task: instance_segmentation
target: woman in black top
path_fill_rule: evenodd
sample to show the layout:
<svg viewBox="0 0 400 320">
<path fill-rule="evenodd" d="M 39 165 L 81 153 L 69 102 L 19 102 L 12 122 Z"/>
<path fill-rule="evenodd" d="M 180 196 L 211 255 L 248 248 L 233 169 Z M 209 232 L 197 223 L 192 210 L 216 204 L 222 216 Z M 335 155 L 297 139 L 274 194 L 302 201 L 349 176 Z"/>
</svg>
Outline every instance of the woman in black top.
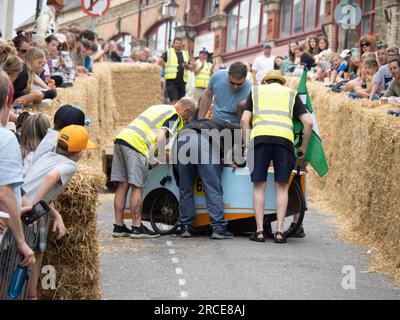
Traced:
<svg viewBox="0 0 400 320">
<path fill-rule="evenodd" d="M 44 67 L 47 62 L 45 58 L 45 53 L 41 49 L 33 47 L 27 51 L 25 58 L 25 63 L 21 72 L 15 81 L 13 82 L 14 86 L 14 95 L 13 99 L 15 104 L 19 104 L 26 106 L 32 103 L 36 104 L 41 103 L 43 99 L 51 98 L 50 99 L 55 98 L 56 94 L 55 90 L 50 90 L 42 91 L 34 87 L 34 82 L 41 82 L 38 75 L 42 72 Z"/>
</svg>

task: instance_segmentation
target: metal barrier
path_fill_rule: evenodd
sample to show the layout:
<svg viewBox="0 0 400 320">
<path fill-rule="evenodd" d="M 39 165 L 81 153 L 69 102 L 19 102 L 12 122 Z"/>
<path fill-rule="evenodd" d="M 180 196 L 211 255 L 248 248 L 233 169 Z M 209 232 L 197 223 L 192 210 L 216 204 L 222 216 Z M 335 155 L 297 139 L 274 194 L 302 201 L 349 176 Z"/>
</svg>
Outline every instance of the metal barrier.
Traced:
<svg viewBox="0 0 400 320">
<path fill-rule="evenodd" d="M 16 241 L 11 232 L 10 229 L 7 229 L 2 240 L 0 244 L 0 300 L 9 300 L 8 294 L 8 290 L 13 274 L 16 269 L 18 265 L 20 260 L 20 256 L 17 251 L 16 246 Z M 23 223 L 22 222 L 23 233 L 24 231 L 25 240 L 29 247 L 34 248 L 37 240 L 36 237 L 36 233 L 30 228 Z M 21 293 L 17 300 L 24 300 L 26 295 L 27 284 L 27 280 L 26 280 Z"/>
</svg>

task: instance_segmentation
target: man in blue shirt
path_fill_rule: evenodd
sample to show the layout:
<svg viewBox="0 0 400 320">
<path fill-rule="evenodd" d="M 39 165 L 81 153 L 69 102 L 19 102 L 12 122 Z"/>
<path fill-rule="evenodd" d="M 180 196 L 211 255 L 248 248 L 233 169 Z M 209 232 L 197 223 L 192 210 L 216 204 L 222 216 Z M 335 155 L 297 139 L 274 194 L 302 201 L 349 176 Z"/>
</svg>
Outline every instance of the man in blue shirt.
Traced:
<svg viewBox="0 0 400 320">
<path fill-rule="evenodd" d="M 205 118 L 211 104 L 213 98 L 214 96 L 214 110 L 212 118 L 217 119 L 215 118 L 226 120 L 240 124 L 240 120 L 236 112 L 240 102 L 247 99 L 251 89 L 251 82 L 246 80 L 247 72 L 247 66 L 242 62 L 235 62 L 230 66 L 229 71 L 225 70 L 221 70 L 213 74 L 210 80 L 207 88 L 204 93 L 200 103 L 199 118 Z"/>
</svg>

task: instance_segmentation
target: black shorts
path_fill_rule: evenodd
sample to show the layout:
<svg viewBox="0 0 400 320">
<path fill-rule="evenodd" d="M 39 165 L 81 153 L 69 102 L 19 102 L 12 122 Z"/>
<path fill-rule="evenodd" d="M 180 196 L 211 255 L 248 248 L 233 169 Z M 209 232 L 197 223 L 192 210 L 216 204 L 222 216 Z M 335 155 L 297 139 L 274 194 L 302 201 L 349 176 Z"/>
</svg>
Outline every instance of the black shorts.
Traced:
<svg viewBox="0 0 400 320">
<path fill-rule="evenodd" d="M 295 165 L 295 156 L 293 152 L 283 146 L 278 144 L 262 143 L 254 145 L 254 149 L 249 149 L 248 156 L 248 163 L 251 173 L 251 182 L 263 182 L 267 180 L 268 168 L 272 159 L 273 163 L 275 182 L 284 183 L 288 183 L 292 171 Z"/>
<path fill-rule="evenodd" d="M 166 90 L 170 101 L 174 101 L 178 100 L 182 98 L 186 95 L 186 84 L 182 82 L 178 82 L 174 80 L 166 80 Z"/>
</svg>

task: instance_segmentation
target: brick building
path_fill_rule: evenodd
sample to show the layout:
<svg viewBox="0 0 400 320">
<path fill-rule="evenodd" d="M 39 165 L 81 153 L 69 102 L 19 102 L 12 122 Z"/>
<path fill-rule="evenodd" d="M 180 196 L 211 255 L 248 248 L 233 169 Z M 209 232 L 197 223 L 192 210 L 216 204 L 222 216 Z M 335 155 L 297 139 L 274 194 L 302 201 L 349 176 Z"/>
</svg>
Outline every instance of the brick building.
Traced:
<svg viewBox="0 0 400 320">
<path fill-rule="evenodd" d="M 110 9 L 103 17 L 93 18 L 85 15 L 81 8 L 81 0 L 65 0 L 68 5 L 60 19 L 60 26 L 78 25 L 83 29 L 95 29 L 103 39 L 121 41 L 134 46 L 148 46 L 153 50 L 161 52 L 168 48 L 169 29 L 172 24 L 171 34 L 172 38 L 176 35 L 185 38 L 186 46 L 195 56 L 203 46 L 213 53 L 215 61 L 227 63 L 240 59 L 250 62 L 261 52 L 263 43 L 268 40 L 273 46 L 274 54 L 286 54 L 288 42 L 294 40 L 303 41 L 307 35 L 326 35 L 332 48 L 338 50 L 344 47 L 344 31 L 334 23 L 333 10 L 340 1 L 336 0 L 176 0 L 179 6 L 175 20 L 170 23 L 165 17 L 163 7 L 164 0 L 112 0 Z M 358 0 L 363 14 L 361 23 L 350 34 L 350 44 L 354 44 L 360 36 L 369 32 L 379 34 L 390 44 L 400 44 L 400 0 Z M 20 27 L 28 30 L 33 26 L 33 17 Z"/>
</svg>

